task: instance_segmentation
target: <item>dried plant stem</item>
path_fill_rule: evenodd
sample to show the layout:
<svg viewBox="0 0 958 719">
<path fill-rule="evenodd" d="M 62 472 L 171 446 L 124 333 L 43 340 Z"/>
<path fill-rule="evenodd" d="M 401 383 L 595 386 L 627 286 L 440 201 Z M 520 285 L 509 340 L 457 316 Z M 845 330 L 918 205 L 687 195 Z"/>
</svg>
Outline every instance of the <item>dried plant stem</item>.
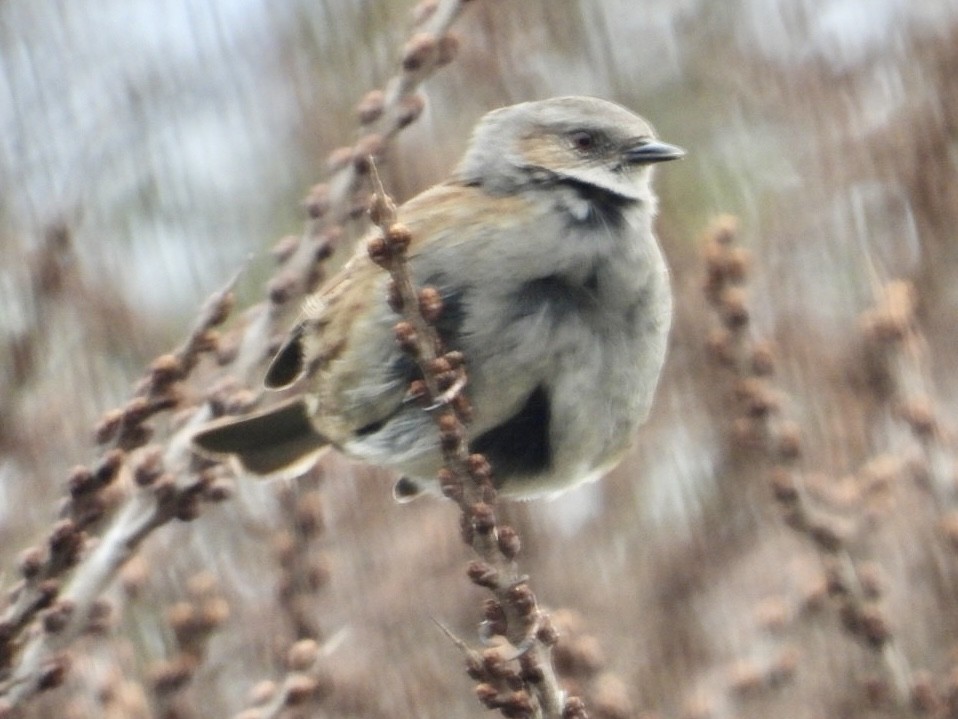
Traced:
<svg viewBox="0 0 958 719">
<path fill-rule="evenodd" d="M 156 414 L 180 406 L 182 397 L 177 388 L 193 374 L 200 354 L 219 349 L 219 338 L 212 328 L 225 320 L 231 309 L 234 279 L 205 306 L 187 340 L 175 351 L 157 358 L 127 406 L 107 413 L 95 430 L 98 443 L 111 447 L 95 469 L 78 468 L 70 479 L 71 495 L 60 522 L 49 535 L 48 547 L 27 549 L 20 563 L 24 580 L 0 618 L 0 695 L 7 706 L 16 706 L 43 689 L 56 685 L 65 674 L 65 661 L 54 671 L 44 667 L 85 628 L 93 602 L 148 535 L 173 518 L 192 519 L 197 515 L 199 499 L 221 499 L 227 496 L 214 470 L 206 470 L 185 482 L 175 477 L 186 468 L 190 458 L 188 439 L 190 432 L 211 415 L 206 402 L 194 409 L 192 417 L 159 447 L 144 451 L 141 466 L 133 474 L 143 489 L 124 501 L 94 550 L 81 560 L 88 530 L 105 518 L 108 507 L 101 491 L 126 469 L 128 451 L 144 447 L 154 430 L 144 422 Z M 401 71 L 389 83 L 374 111 L 361 114 L 360 121 L 370 132 L 360 139 L 350 161 L 335 170 L 321 202 L 308 205 L 312 220 L 305 232 L 282 253 L 282 267 L 269 288 L 270 299 L 248 312 L 245 327 L 237 333 L 230 358 L 219 362 L 242 383 L 248 383 L 269 350 L 271 337 L 288 301 L 312 289 L 322 277 L 319 264 L 329 256 L 337 235 L 338 222 L 357 216 L 355 194 L 368 170 L 367 155 L 370 149 L 381 154 L 388 140 L 418 117 L 424 102 L 414 93 L 422 82 L 455 55 L 456 39 L 447 33 L 468 0 L 440 0 L 421 20 L 419 28 L 404 50 Z M 38 628 L 24 636 L 43 610 L 57 611 L 56 632 Z M 61 580 L 71 570 L 75 574 L 61 594 Z M 207 389 L 204 398 L 214 401 L 215 389 Z M 203 386 L 216 388 L 217 384 L 205 376 Z M 231 402 L 241 408 L 254 398 Z"/>
<path fill-rule="evenodd" d="M 156 715 L 173 719 L 199 715 L 185 690 L 194 680 L 209 651 L 210 638 L 228 621 L 230 614 L 230 605 L 218 588 L 215 575 L 201 571 L 188 579 L 186 596 L 167 607 L 166 615 L 174 640 L 171 650 L 165 658 L 154 661 L 149 672 L 149 680 Z"/>
<path fill-rule="evenodd" d="M 404 317 L 396 326 L 397 339 L 404 350 L 415 358 L 422 373 L 424 386 L 412 386 L 410 392 L 427 405 L 437 424 L 445 464 L 439 478 L 444 494 L 459 505 L 463 537 L 481 559 L 468 567 L 471 581 L 490 590 L 496 599 L 487 625 L 493 634 L 505 637 L 507 648 L 488 650 L 479 662 L 474 652 L 467 655 L 471 675 L 483 680 L 476 691 L 488 708 L 499 708 L 506 716 L 559 717 L 586 716 L 579 700 L 567 702 L 551 660 L 551 648 L 556 638 L 545 613 L 538 607 L 527 577 L 520 574 L 515 558 L 519 548 L 519 538 L 511 527 L 500 526 L 495 515 L 496 493 L 491 480 L 491 468 L 483 456 L 469 453 L 464 422 L 471 412 L 463 391 L 466 384 L 465 361 L 457 352 L 446 352 L 432 322 L 441 314 L 441 299 L 434 287 L 415 288 L 405 252 L 412 238 L 409 229 L 396 221 L 396 206 L 385 192 L 374 167 L 375 191 L 370 214 L 382 233 L 367 245 L 371 259 L 388 271 L 392 279 L 390 302 Z M 509 671 L 505 665 L 519 659 L 523 672 L 517 675 L 525 689 L 505 694 L 489 680 Z M 579 709 L 577 714 L 569 713 L 568 704 Z"/>
<path fill-rule="evenodd" d="M 958 487 L 955 482 L 955 461 L 952 450 L 947 445 L 947 435 L 938 418 L 933 398 L 935 394 L 928 367 L 927 345 L 918 324 L 916 315 L 918 298 L 912 283 L 897 280 L 876 288 L 876 305 L 862 316 L 861 324 L 867 346 L 872 360 L 891 384 L 892 412 L 908 426 L 917 442 L 923 456 L 930 490 L 941 510 L 952 510 L 958 502 Z"/>
<path fill-rule="evenodd" d="M 302 235 L 283 238 L 284 248 L 279 252 L 281 267 L 269 286 L 269 301 L 248 309 L 247 331 L 240 337 L 238 356 L 234 365 L 248 370 L 233 374 L 247 379 L 249 369 L 259 366 L 269 345 L 272 330 L 285 315 L 284 310 L 290 303 L 314 290 L 324 277 L 319 267 L 332 253 L 342 234 L 345 223 L 365 216 L 365 197 L 359 196 L 369 173 L 369 157 L 381 156 L 394 136 L 418 118 L 425 104 L 417 90 L 427 78 L 454 58 L 458 44 L 450 29 L 470 0 L 440 0 L 423 18 L 404 48 L 398 73 L 386 83 L 386 90 L 371 90 L 358 104 L 357 113 L 362 132 L 354 145 L 333 151 L 327 161 L 332 173 L 326 180 L 311 189 L 305 203 L 310 219 Z"/>
<path fill-rule="evenodd" d="M 66 623 L 55 632 L 45 630 L 35 632 L 28 640 L 10 677 L 0 684 L 0 692 L 14 707 L 43 689 L 43 665 L 48 659 L 64 649 L 86 628 L 95 600 L 109 585 L 125 562 L 136 552 L 141 542 L 156 529 L 181 514 L 185 505 L 203 489 L 201 480 L 182 488 L 170 487 L 168 492 L 140 491 L 126 503 L 110 527 L 61 593 L 57 603 L 71 608 Z"/>
<path fill-rule="evenodd" d="M 706 239 L 706 275 L 705 294 L 720 320 L 720 327 L 710 338 L 711 353 L 733 373 L 738 404 L 733 422 L 733 437 L 747 448 L 758 451 L 771 470 L 773 491 L 789 526 L 807 539 L 819 556 L 828 576 L 829 592 L 835 600 L 845 628 L 878 658 L 891 681 L 893 694 L 898 706 L 907 710 L 912 676 L 907 663 L 877 602 L 877 591 L 867 591 L 848 543 L 868 530 L 867 524 L 860 515 L 850 526 L 837 523 L 816 505 L 799 468 L 802 450 L 800 428 L 782 412 L 781 394 L 772 385 L 770 378 L 774 371 L 774 357 L 767 344 L 753 339 L 745 286 L 749 261 L 747 253 L 735 243 L 737 224 L 734 218 L 724 217 L 715 222 Z"/>
<path fill-rule="evenodd" d="M 368 169 L 366 160 L 369 155 L 376 156 L 384 149 L 384 143 L 416 118 L 422 109 L 422 100 L 415 94 L 419 87 L 437 68 L 448 63 L 454 55 L 457 47 L 455 38 L 447 33 L 470 0 L 440 0 L 422 21 L 415 34 L 406 44 L 401 62 L 401 71 L 388 82 L 384 91 L 372 91 L 360 105 L 360 119 L 368 131 L 353 148 L 353 161 L 345 165 L 330 179 L 327 191 L 334 222 L 343 222 L 350 214 L 354 194 L 364 186 Z"/>
<path fill-rule="evenodd" d="M 236 715 L 234 719 L 276 719 L 284 715 L 291 709 L 297 709 L 301 712 L 308 707 L 310 702 L 317 704 L 327 697 L 333 687 L 332 679 L 328 672 L 326 659 L 345 639 L 345 631 L 341 629 L 322 645 L 311 639 L 300 639 L 291 646 L 286 655 L 287 672 L 279 684 L 266 683 L 265 691 L 251 706 Z"/>
<path fill-rule="evenodd" d="M 94 471 L 77 468 L 69 481 L 71 496 L 50 539 L 46 558 L 36 549 L 37 561 L 23 563 L 24 584 L 0 621 L 4 628 L 1 653 L 11 669 L 0 677 L 0 693 L 13 707 L 52 684 L 51 674 L 42 667 L 58 652 L 66 648 L 87 626 L 94 602 L 149 533 L 174 518 L 191 519 L 198 514 L 199 502 L 213 485 L 213 475 L 204 472 L 178 484 L 173 474 L 162 472 L 162 467 L 186 468 L 189 456 L 185 444 L 169 443 L 165 457 L 157 459 L 150 473 L 140 473 L 136 482 L 151 489 L 137 492 L 123 504 L 91 553 L 80 561 L 87 542 L 86 531 L 103 518 L 108 503 L 101 496 L 105 488 L 126 471 L 127 451 L 145 443 L 152 431 L 143 423 L 157 413 L 177 406 L 179 395 L 175 388 L 197 365 L 200 355 L 212 348 L 212 329 L 225 320 L 231 308 L 233 280 L 207 303 L 185 343 L 174 353 L 158 357 L 139 384 L 132 400 L 122 409 L 110 412 L 97 429 L 98 440 L 113 443 Z M 25 636 L 21 636 L 40 611 L 47 609 L 47 615 L 56 618 Z M 65 588 L 61 590 L 61 579 L 72 569 L 73 574 Z"/>
</svg>

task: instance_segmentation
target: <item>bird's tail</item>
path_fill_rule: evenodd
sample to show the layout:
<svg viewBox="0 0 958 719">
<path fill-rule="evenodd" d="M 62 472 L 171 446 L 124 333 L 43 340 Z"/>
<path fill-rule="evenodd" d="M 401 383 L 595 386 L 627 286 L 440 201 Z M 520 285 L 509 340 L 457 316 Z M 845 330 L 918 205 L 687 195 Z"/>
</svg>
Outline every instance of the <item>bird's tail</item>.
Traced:
<svg viewBox="0 0 958 719">
<path fill-rule="evenodd" d="M 198 430 L 192 437 L 193 448 L 199 454 L 217 459 L 235 458 L 245 470 L 264 477 L 294 477 L 304 473 L 330 445 L 328 441 L 316 431 L 310 419 L 310 412 L 306 399 L 297 397 L 252 414 L 237 418 L 231 417 L 213 421 Z"/>
</svg>

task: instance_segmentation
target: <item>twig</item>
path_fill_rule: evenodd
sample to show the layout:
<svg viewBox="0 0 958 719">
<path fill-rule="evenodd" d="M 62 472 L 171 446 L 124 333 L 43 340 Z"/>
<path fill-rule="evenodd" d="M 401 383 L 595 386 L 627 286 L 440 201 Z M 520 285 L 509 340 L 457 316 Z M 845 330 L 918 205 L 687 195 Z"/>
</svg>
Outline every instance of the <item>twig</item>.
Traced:
<svg viewBox="0 0 958 719">
<path fill-rule="evenodd" d="M 360 122 L 369 129 L 334 172 L 326 191 L 313 193 L 307 208 L 312 219 L 303 236 L 288 243 L 281 255 L 282 266 L 269 288 L 269 300 L 247 312 L 247 323 L 236 335 L 227 354 L 212 329 L 230 314 L 233 281 L 206 306 L 193 332 L 178 350 L 157 358 L 125 407 L 106 413 L 96 429 L 97 442 L 112 447 L 94 469 L 78 468 L 71 477 L 71 498 L 62 521 L 48 537 L 49 549 L 28 549 L 21 559 L 22 586 L 0 620 L 0 695 L 9 707 L 18 705 L 31 696 L 62 681 L 68 663 L 54 654 L 66 647 L 84 627 L 94 601 L 151 532 L 174 518 L 191 519 L 197 515 L 200 498 L 224 499 L 229 493 L 213 469 L 183 483 L 174 478 L 189 462 L 188 435 L 211 414 L 205 403 L 165 441 L 165 448 L 141 449 L 152 437 L 152 428 L 144 422 L 158 413 L 180 406 L 182 396 L 177 387 L 191 375 L 202 352 L 225 352 L 224 364 L 245 385 L 270 351 L 272 335 L 287 303 L 312 289 L 322 279 L 321 264 L 329 256 L 340 233 L 338 223 L 363 215 L 355 196 L 368 169 L 367 155 L 381 153 L 390 138 L 417 118 L 425 102 L 414 92 L 429 75 L 454 57 L 457 41 L 448 31 L 468 0 L 442 0 L 420 19 L 419 31 L 404 48 L 401 71 L 371 107 L 368 96 L 360 105 Z M 127 453 L 133 449 L 143 453 L 133 476 L 143 488 L 126 501 L 93 551 L 76 570 L 67 588 L 60 593 L 60 578 L 77 565 L 85 545 L 85 530 L 104 518 L 107 507 L 100 492 L 126 470 Z M 228 392 L 206 377 L 207 396 L 218 411 L 247 409 L 256 398 L 246 390 Z M 38 630 L 24 639 L 23 632 L 44 609 L 57 618 L 55 632 Z"/>
<path fill-rule="evenodd" d="M 894 281 L 875 287 L 876 305 L 862 316 L 861 325 L 870 358 L 890 385 L 891 412 L 908 426 L 919 447 L 924 459 L 931 493 L 942 510 L 953 510 L 958 499 L 958 487 L 955 483 L 955 459 L 947 444 L 948 438 L 932 399 L 935 395 L 928 367 L 927 345 L 918 325 L 916 316 L 918 297 L 913 285 L 905 281 Z"/>
<path fill-rule="evenodd" d="M 167 612 L 167 617 L 175 639 L 170 656 L 154 662 L 149 670 L 150 686 L 156 708 L 156 716 L 184 719 L 199 714 L 190 705 L 184 691 L 194 680 L 207 654 L 211 636 L 229 619 L 230 605 L 218 590 L 214 576 L 205 572 L 200 572 L 189 579 L 187 584 L 188 596 L 170 606 Z"/>
<path fill-rule="evenodd" d="M 389 272 L 392 279 L 389 298 L 391 306 L 404 317 L 394 328 L 398 344 L 416 360 L 424 379 L 410 387 L 410 394 L 420 399 L 437 423 L 445 466 L 440 470 L 439 480 L 443 493 L 459 505 L 462 536 L 480 558 L 469 565 L 468 574 L 474 583 L 490 590 L 495 599 L 486 605 L 488 634 L 503 637 L 507 644 L 485 650 L 479 668 L 470 664 L 469 675 L 481 682 L 476 689 L 480 701 L 510 717 L 585 717 L 580 700 L 565 698 L 551 660 L 551 648 L 558 638 L 546 613 L 539 608 L 527 577 L 521 575 L 515 560 L 521 544 L 515 529 L 499 525 L 496 515 L 496 492 L 492 482 L 492 468 L 482 455 L 468 453 L 465 424 L 471 409 L 464 394 L 467 359 L 457 352 L 446 352 L 434 325 L 442 311 L 442 299 L 433 287 L 415 288 L 408 267 L 406 251 L 413 238 L 409 229 L 396 221 L 396 206 L 385 192 L 373 165 L 374 194 L 370 214 L 381 232 L 367 244 L 371 259 Z"/>
<path fill-rule="evenodd" d="M 174 518 L 193 519 L 198 512 L 199 501 L 213 485 L 213 475 L 204 472 L 179 486 L 171 473 L 162 474 L 162 466 L 187 467 L 186 445 L 170 444 L 162 461 L 157 455 L 153 468 L 137 476 L 138 484 L 152 486 L 152 492 L 137 492 L 121 509 L 91 554 L 80 563 L 64 591 L 59 591 L 62 578 L 79 563 L 86 544 L 86 533 L 106 513 L 105 489 L 114 483 L 126 469 L 127 451 L 145 443 L 152 432 L 144 422 L 158 413 L 176 407 L 181 396 L 175 385 L 185 379 L 196 365 L 201 354 L 213 349 L 212 329 L 223 322 L 230 312 L 234 279 L 210 299 L 184 344 L 175 352 L 157 358 L 139 384 L 134 396 L 123 409 L 111 411 L 97 429 L 98 439 L 113 442 L 94 469 L 74 468 L 69 481 L 70 496 L 61 513 L 63 517 L 51 532 L 46 552 L 36 548 L 25 551 L 20 566 L 25 580 L 15 599 L 0 619 L 0 669 L 18 660 L 13 670 L 0 676 L 0 695 L 15 705 L 46 686 L 40 665 L 55 652 L 64 649 L 85 627 L 95 600 L 148 533 Z M 49 621 L 44 630 L 24 639 L 22 634 L 41 610 L 63 619 L 54 622 L 55 631 L 50 631 Z"/>
<path fill-rule="evenodd" d="M 321 646 L 311 639 L 302 639 L 293 644 L 286 656 L 287 672 L 279 686 L 271 682 L 265 685 L 253 705 L 236 715 L 236 719 L 278 719 L 286 709 L 293 707 L 301 708 L 309 702 L 321 702 L 333 688 L 332 679 L 326 672 L 324 659 L 334 651 L 345 638 L 345 630 L 340 630 Z"/>
<path fill-rule="evenodd" d="M 77 570 L 67 589 L 60 595 L 60 577 L 77 565 L 85 543 L 85 529 L 104 517 L 105 506 L 99 495 L 124 469 L 127 451 L 144 446 L 153 433 L 145 421 L 156 414 L 179 405 L 181 398 L 175 387 L 190 375 L 201 353 L 219 349 L 219 338 L 211 330 L 230 313 L 234 277 L 223 292 L 217 294 L 203 311 L 193 331 L 179 349 L 156 359 L 127 406 L 107 413 L 96 428 L 97 441 L 123 451 L 111 450 L 93 471 L 78 467 L 71 478 L 71 500 L 65 511 L 67 518 L 51 532 L 48 550 L 32 549 L 25 552 L 20 565 L 24 580 L 16 599 L 0 618 L 0 695 L 14 706 L 50 684 L 50 673 L 41 678 L 41 666 L 54 651 L 67 646 L 84 627 L 89 607 L 151 531 L 176 517 L 191 518 L 196 515 L 198 498 L 204 494 L 223 495 L 214 473 L 204 473 L 180 487 L 168 467 L 178 471 L 188 464 L 188 433 L 209 417 L 209 409 L 202 407 L 168 440 L 165 449 L 146 451 L 149 467 L 135 474 L 151 489 L 138 492 L 121 508 L 96 548 Z M 365 150 L 335 172 L 322 202 L 308 205 L 313 220 L 303 235 L 282 253 L 283 266 L 270 287 L 270 300 L 250 311 L 227 364 L 236 376 L 248 379 L 268 353 L 273 330 L 287 302 L 312 289 L 322 276 L 318 265 L 331 254 L 338 222 L 357 215 L 354 196 L 368 168 Z M 400 73 L 390 82 L 379 106 L 371 111 L 367 101 L 359 120 L 370 129 L 356 146 L 381 152 L 388 140 L 418 117 L 424 103 L 414 92 L 431 73 L 454 57 L 457 41 L 447 32 L 468 0 L 441 0 L 420 24 L 419 33 L 405 46 Z M 69 618 L 56 634 L 38 631 L 22 643 L 21 634 L 39 613 L 55 604 L 61 616 L 67 606 Z M 245 409 L 252 400 L 229 397 L 217 403 L 219 408 Z M 17 665 L 4 676 L 3 668 L 15 661 Z M 206 396 L 216 399 L 215 388 Z"/>
<path fill-rule="evenodd" d="M 776 369 L 773 354 L 768 345 L 750 338 L 750 315 L 745 288 L 749 262 L 748 254 L 735 243 L 737 224 L 734 218 L 724 217 L 716 221 L 707 235 L 705 251 L 706 265 L 705 295 L 720 319 L 720 326 L 710 337 L 709 346 L 714 356 L 733 372 L 738 415 L 733 422 L 733 436 L 740 444 L 757 451 L 770 468 L 772 489 L 788 526 L 807 539 L 819 556 L 828 576 L 828 592 L 835 599 L 844 628 L 878 658 L 892 682 L 898 707 L 908 708 L 911 681 L 910 670 L 894 638 L 884 612 L 877 606 L 877 590 L 867 590 L 849 548 L 849 543 L 869 529 L 863 517 L 858 515 L 848 526 L 827 515 L 811 500 L 813 488 L 797 469 L 803 452 L 799 426 L 786 417 L 782 409 L 782 397 L 769 380 Z"/>
</svg>

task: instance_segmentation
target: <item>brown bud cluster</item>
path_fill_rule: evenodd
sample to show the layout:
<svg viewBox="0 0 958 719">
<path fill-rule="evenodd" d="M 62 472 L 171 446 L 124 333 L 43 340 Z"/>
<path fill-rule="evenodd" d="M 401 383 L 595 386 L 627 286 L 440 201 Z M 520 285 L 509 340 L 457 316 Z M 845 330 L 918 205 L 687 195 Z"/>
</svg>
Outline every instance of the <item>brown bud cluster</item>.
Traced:
<svg viewBox="0 0 958 719">
<path fill-rule="evenodd" d="M 56 523 L 48 538 L 48 543 L 50 554 L 50 563 L 58 568 L 64 568 L 71 567 L 79 561 L 80 554 L 85 544 L 85 536 L 72 519 L 63 519 Z"/>
<path fill-rule="evenodd" d="M 38 688 L 41 692 L 55 688 L 61 685 L 65 679 L 71 664 L 70 656 L 66 654 L 59 654 L 46 661 L 40 668 L 37 684 Z"/>
<path fill-rule="evenodd" d="M 419 93 L 404 96 L 400 101 L 397 110 L 396 123 L 399 128 L 403 128 L 413 123 L 422 113 L 425 107 L 425 100 Z"/>
<path fill-rule="evenodd" d="M 440 416 L 438 420 L 438 424 L 441 448 L 446 452 L 454 452 L 464 440 L 463 429 L 455 415 L 447 412 Z"/>
<path fill-rule="evenodd" d="M 880 649 L 891 637 L 891 629 L 883 612 L 874 604 L 864 604 L 848 599 L 842 603 L 840 610 L 840 617 L 845 628 L 852 634 L 860 638 L 873 648 Z"/>
<path fill-rule="evenodd" d="M 514 561 L 520 552 L 521 546 L 521 542 L 518 534 L 514 528 L 510 526 L 500 526 L 498 532 L 497 541 L 500 552 L 508 561 Z"/>
<path fill-rule="evenodd" d="M 584 703 L 581 698 L 574 696 L 570 696 L 566 701 L 562 714 L 562 719 L 588 719 L 589 716 Z"/>
<path fill-rule="evenodd" d="M 747 303 L 748 298 L 746 290 L 742 287 L 728 287 L 719 294 L 717 302 L 717 307 L 726 327 L 733 330 L 742 329 L 749 321 L 750 315 Z"/>
<path fill-rule="evenodd" d="M 303 639 L 295 643 L 290 649 L 287 655 L 287 665 L 291 670 L 300 672 L 308 670 L 315 662 L 319 656 L 319 646 L 313 639 Z"/>
<path fill-rule="evenodd" d="M 403 49 L 402 64 L 403 69 L 409 72 L 415 72 L 430 66 L 434 63 L 438 55 L 438 42 L 432 33 L 421 32 L 414 35 L 407 43 Z"/>
<path fill-rule="evenodd" d="M 311 187 L 304 201 L 304 205 L 310 218 L 314 219 L 318 219 L 322 217 L 328 212 L 330 205 L 330 192 L 328 184 L 324 183 L 320 183 Z"/>
<path fill-rule="evenodd" d="M 483 535 L 488 534 L 496 529 L 496 517 L 494 509 L 491 505 L 484 502 L 477 502 L 471 506 L 468 510 L 470 514 L 473 528 L 478 533 Z"/>
<path fill-rule="evenodd" d="M 433 16 L 438 6 L 438 0 L 422 0 L 413 8 L 412 15 L 413 24 L 417 26 L 421 25 Z"/>
<path fill-rule="evenodd" d="M 163 452 L 162 447 L 155 445 L 145 449 L 139 457 L 134 468 L 134 480 L 138 486 L 145 487 L 150 485 L 163 473 Z"/>
<path fill-rule="evenodd" d="M 899 409 L 900 416 L 909 426 L 914 434 L 921 439 L 930 439 L 938 433 L 938 425 L 933 406 L 931 400 L 926 396 L 908 398 Z"/>
<path fill-rule="evenodd" d="M 267 291 L 270 302 L 275 305 L 280 306 L 284 305 L 297 296 L 299 281 L 295 274 L 291 271 L 288 272 L 284 271 L 279 273 L 270 280 L 267 287 Z"/>
<path fill-rule="evenodd" d="M 475 480 L 477 484 L 491 483 L 492 473 L 492 467 L 483 454 L 474 453 L 468 456 L 468 469 L 471 477 Z"/>
<path fill-rule="evenodd" d="M 713 304 L 717 301 L 723 289 L 731 285 L 741 284 L 747 277 L 749 262 L 749 255 L 743 248 L 734 246 L 734 242 L 738 232 L 738 220 L 730 216 L 724 216 L 717 219 L 707 231 L 704 246 L 706 277 L 705 287 L 706 295 Z"/>
<path fill-rule="evenodd" d="M 360 101 L 357 106 L 356 111 L 360 124 L 367 125 L 372 123 L 379 119 L 383 112 L 385 104 L 385 97 L 383 92 L 379 90 L 372 90 L 365 95 Z"/>
<path fill-rule="evenodd" d="M 154 392 L 159 391 L 170 384 L 183 378 L 184 373 L 184 369 L 179 359 L 173 354 L 168 353 L 159 356 L 152 362 L 149 368 L 150 380 Z"/>
<path fill-rule="evenodd" d="M 459 420 L 467 425 L 473 419 L 473 408 L 467 396 L 459 391 L 452 399 L 451 404 L 452 408 Z"/>
<path fill-rule="evenodd" d="M 420 313 L 427 322 L 434 323 L 439 319 L 443 309 L 443 300 L 438 290 L 434 287 L 423 287 L 419 292 L 418 300 Z M 444 369 L 433 370 L 434 374 L 438 374 L 443 371 L 448 371 L 452 368 L 444 357 L 445 364 Z"/>
<path fill-rule="evenodd" d="M 545 678 L 545 673 L 536 655 L 530 652 L 526 652 L 519 657 L 521 671 L 520 675 L 523 681 L 535 684 L 541 683 Z"/>
<path fill-rule="evenodd" d="M 461 43 L 460 38 L 454 33 L 447 33 L 440 38 L 439 42 L 437 62 L 437 66 L 443 66 L 452 62 L 458 54 Z"/>
<path fill-rule="evenodd" d="M 785 420 L 780 423 L 777 435 L 777 452 L 780 459 L 785 462 L 791 462 L 797 459 L 801 454 L 801 434 L 798 424 L 790 420 Z"/>
<path fill-rule="evenodd" d="M 559 633 L 551 619 L 548 615 L 542 615 L 539 626 L 536 634 L 536 638 L 545 645 L 549 647 L 555 646 L 559 640 Z"/>
<path fill-rule="evenodd" d="M 371 222 L 381 228 L 390 225 L 395 222 L 396 212 L 396 205 L 389 196 L 383 193 L 376 192 L 371 197 L 369 203 L 369 215 Z"/>
<path fill-rule="evenodd" d="M 779 401 L 769 383 L 762 379 L 755 377 L 749 377 L 740 381 L 736 387 L 736 393 L 747 415 L 755 419 L 765 418 L 769 413 L 779 410 Z"/>
<path fill-rule="evenodd" d="M 390 253 L 397 256 L 406 252 L 412 240 L 412 234 L 410 229 L 406 226 L 398 222 L 390 225 L 385 233 L 385 240 Z"/>
<path fill-rule="evenodd" d="M 317 680 L 313 677 L 302 673 L 294 673 L 287 677 L 285 685 L 286 697 L 285 705 L 289 707 L 294 707 L 301 706 L 311 699 L 314 695 L 319 687 Z"/>
<path fill-rule="evenodd" d="M 836 552 L 844 546 L 846 538 L 846 531 L 835 522 L 820 519 L 809 523 L 807 530 L 810 537 L 823 551 L 830 553 Z"/>
<path fill-rule="evenodd" d="M 44 557 L 42 550 L 37 547 L 29 547 L 20 554 L 18 561 L 18 567 L 21 575 L 24 579 L 29 580 L 35 579 L 40 573 L 43 567 Z"/>
<path fill-rule="evenodd" d="M 772 470 L 771 477 L 771 483 L 773 494 L 776 500 L 784 504 L 791 506 L 799 501 L 799 495 L 797 486 L 794 478 L 788 470 L 782 467 L 777 467 Z"/>
<path fill-rule="evenodd" d="M 751 367 L 752 373 L 757 376 L 762 377 L 770 376 L 774 373 L 775 365 L 774 350 L 770 343 L 766 342 L 759 342 L 752 348 Z"/>
<path fill-rule="evenodd" d="M 112 409 L 105 413 L 97 424 L 94 430 L 96 444 L 104 444 L 113 439 L 120 428 L 122 424 L 124 415 L 122 410 L 118 409 Z"/>
<path fill-rule="evenodd" d="M 150 682 L 155 693 L 159 695 L 167 695 L 177 692 L 188 684 L 191 679 L 196 668 L 197 662 L 196 658 L 186 655 L 179 655 L 172 660 L 159 662 L 153 666 L 150 672 Z"/>
<path fill-rule="evenodd" d="M 386 140 L 381 134 L 375 133 L 370 133 L 360 138 L 356 143 L 353 149 L 353 165 L 357 173 L 362 174 L 368 173 L 372 166 L 371 160 L 374 161 L 382 156 L 386 147 Z"/>
<path fill-rule="evenodd" d="M 506 615 L 500 603 L 496 599 L 489 598 L 484 601 L 483 606 L 483 613 L 484 621 L 489 634 L 494 636 L 497 635 L 504 636 L 507 632 L 507 620 Z"/>
<path fill-rule="evenodd" d="M 917 303 L 915 288 L 910 283 L 903 281 L 894 281 L 885 286 L 883 298 L 877 307 L 863 314 L 861 322 L 863 332 L 867 340 L 877 344 L 886 344 L 900 342 L 913 328 Z"/>
<path fill-rule="evenodd" d="M 284 235 L 275 243 L 270 252 L 278 264 L 284 264 L 295 252 L 300 243 L 300 237 L 296 235 Z"/>
<path fill-rule="evenodd" d="M 462 484 L 453 471 L 446 467 L 442 467 L 439 471 L 437 475 L 441 490 L 444 496 L 457 502 L 461 501 L 463 494 Z"/>
<path fill-rule="evenodd" d="M 411 231 L 406 226 L 399 223 L 391 223 L 382 235 L 372 238 L 367 244 L 367 252 L 371 260 L 378 265 L 387 268 L 396 260 L 404 255 L 412 239 Z M 379 214 L 374 209 L 372 214 Z"/>
<path fill-rule="evenodd" d="M 718 364 L 729 367 L 734 366 L 736 359 L 736 345 L 730 332 L 725 327 L 711 329 L 706 340 L 706 348 L 710 358 Z"/>
<path fill-rule="evenodd" d="M 536 610 L 536 601 L 535 596 L 527 583 L 521 583 L 511 587 L 507 593 L 507 600 L 512 607 L 522 615 L 528 617 Z"/>
<path fill-rule="evenodd" d="M 396 324 L 394 328 L 394 333 L 397 342 L 402 350 L 414 357 L 419 356 L 419 348 L 417 343 L 418 335 L 415 329 L 411 323 L 405 320 Z"/>
<path fill-rule="evenodd" d="M 72 601 L 66 600 L 59 600 L 49 609 L 43 615 L 42 622 L 45 631 L 52 634 L 62 631 L 66 626 L 75 609 L 75 605 Z"/>
<path fill-rule="evenodd" d="M 485 588 L 494 589 L 499 586 L 499 573 L 491 565 L 474 559 L 467 567 L 467 575 L 472 582 L 477 585 Z"/>
</svg>

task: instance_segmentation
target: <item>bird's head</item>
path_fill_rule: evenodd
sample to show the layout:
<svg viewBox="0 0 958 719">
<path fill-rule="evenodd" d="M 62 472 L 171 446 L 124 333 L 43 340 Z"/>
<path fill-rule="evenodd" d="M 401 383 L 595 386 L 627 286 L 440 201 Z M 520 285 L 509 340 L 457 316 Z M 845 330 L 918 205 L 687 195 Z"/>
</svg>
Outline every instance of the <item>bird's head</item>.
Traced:
<svg viewBox="0 0 958 719">
<path fill-rule="evenodd" d="M 509 106 L 488 113 L 477 125 L 468 148 L 456 172 L 460 181 L 483 185 L 493 192 L 514 191 L 540 179 L 553 179 L 585 184 L 629 199 L 642 200 L 647 195 L 651 164 L 683 157 L 685 151 L 657 139 L 652 128 L 644 119 L 614 103 L 590 97 L 561 97 Z"/>
</svg>

